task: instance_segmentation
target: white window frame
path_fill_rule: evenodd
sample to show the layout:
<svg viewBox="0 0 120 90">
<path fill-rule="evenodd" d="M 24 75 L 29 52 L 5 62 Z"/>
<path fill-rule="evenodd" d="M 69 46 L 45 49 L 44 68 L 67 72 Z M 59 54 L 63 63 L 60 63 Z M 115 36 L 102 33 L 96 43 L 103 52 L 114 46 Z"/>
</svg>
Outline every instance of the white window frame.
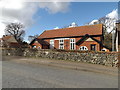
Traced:
<svg viewBox="0 0 120 90">
<path fill-rule="evenodd" d="M 50 49 L 54 49 L 54 40 L 50 40 Z"/>
<path fill-rule="evenodd" d="M 60 39 L 59 42 L 59 49 L 64 49 L 64 39 Z M 62 42 L 61 43 L 61 41 L 62 41 Z M 62 44 L 62 45 L 61 46 L 61 44 Z"/>
<path fill-rule="evenodd" d="M 76 44 L 75 44 L 75 39 L 70 39 L 70 50 L 76 50 Z M 73 46 L 75 46 L 73 47 Z M 71 44 L 72 44 L 72 45 Z M 72 46 L 72 47 L 71 47 Z"/>
<path fill-rule="evenodd" d="M 80 46 L 79 50 L 83 51 L 87 51 L 89 49 L 85 46 Z M 84 50 L 81 50 L 82 47 L 84 47 Z"/>
<path fill-rule="evenodd" d="M 38 47 L 34 45 L 33 48 L 34 49 Z"/>
</svg>

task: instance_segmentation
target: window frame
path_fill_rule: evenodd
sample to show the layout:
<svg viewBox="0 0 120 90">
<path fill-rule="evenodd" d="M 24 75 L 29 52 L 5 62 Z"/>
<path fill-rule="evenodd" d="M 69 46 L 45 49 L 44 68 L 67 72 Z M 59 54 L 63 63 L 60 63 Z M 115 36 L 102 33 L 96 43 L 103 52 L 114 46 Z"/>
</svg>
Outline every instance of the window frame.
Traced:
<svg viewBox="0 0 120 90">
<path fill-rule="evenodd" d="M 74 39 L 70 39 L 70 50 L 76 50 L 75 37 Z M 74 47 L 73 48 L 73 46 L 74 46 Z"/>
<path fill-rule="evenodd" d="M 59 42 L 59 49 L 65 49 L 64 48 L 64 39 L 60 39 Z M 62 42 L 61 43 L 61 41 L 62 41 Z M 62 44 L 62 45 L 61 46 L 61 44 Z M 62 47 L 63 48 L 61 48 L 61 47 Z"/>
<path fill-rule="evenodd" d="M 50 49 L 54 49 L 54 40 L 50 40 Z"/>
<path fill-rule="evenodd" d="M 80 46 L 79 50 L 84 51 L 88 51 L 88 47 L 86 46 Z M 82 50 L 80 49 L 83 47 L 87 49 L 85 50 L 86 49 Z"/>
</svg>

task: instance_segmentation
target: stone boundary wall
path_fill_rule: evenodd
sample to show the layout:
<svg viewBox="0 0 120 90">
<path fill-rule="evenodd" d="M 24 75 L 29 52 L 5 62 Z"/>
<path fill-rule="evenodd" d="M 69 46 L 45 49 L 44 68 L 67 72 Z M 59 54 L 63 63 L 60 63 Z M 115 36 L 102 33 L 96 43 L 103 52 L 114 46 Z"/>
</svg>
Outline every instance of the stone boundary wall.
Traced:
<svg viewBox="0 0 120 90">
<path fill-rule="evenodd" d="M 77 51 L 73 51 L 57 50 L 52 50 L 48 49 L 50 50 L 45 49 L 39 50 L 35 49 L 19 48 L 17 49 L 14 48 L 10 49 L 2 49 L 2 53 L 5 57 L 5 55 L 17 56 L 32 57 L 37 57 L 46 58 L 60 60 L 67 60 L 81 62 L 85 62 L 95 64 L 99 64 L 107 66 L 116 67 L 118 66 L 118 53 L 108 52 L 100 52 L 84 51 L 85 52 Z"/>
</svg>

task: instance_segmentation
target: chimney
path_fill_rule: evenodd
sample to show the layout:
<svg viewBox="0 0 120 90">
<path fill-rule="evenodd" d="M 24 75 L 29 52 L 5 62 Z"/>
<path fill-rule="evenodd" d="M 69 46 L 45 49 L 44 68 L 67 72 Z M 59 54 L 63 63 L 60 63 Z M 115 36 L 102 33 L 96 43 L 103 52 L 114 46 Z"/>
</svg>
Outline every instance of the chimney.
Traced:
<svg viewBox="0 0 120 90">
<path fill-rule="evenodd" d="M 59 27 L 55 27 L 54 29 L 59 29 Z"/>
</svg>

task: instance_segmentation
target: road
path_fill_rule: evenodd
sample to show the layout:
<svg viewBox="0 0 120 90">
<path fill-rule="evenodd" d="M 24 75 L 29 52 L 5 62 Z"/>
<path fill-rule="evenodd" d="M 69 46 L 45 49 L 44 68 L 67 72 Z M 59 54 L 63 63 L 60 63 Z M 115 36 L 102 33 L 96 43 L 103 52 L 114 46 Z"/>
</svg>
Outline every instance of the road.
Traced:
<svg viewBox="0 0 120 90">
<path fill-rule="evenodd" d="M 56 67 L 54 66 L 44 65 L 32 63 L 26 62 L 28 63 L 24 63 L 20 61 L 18 62 L 10 60 L 4 60 L 2 63 L 2 87 L 5 88 L 117 88 L 118 86 L 118 77 L 115 75 L 109 75 L 100 73 L 90 72 L 79 70 L 75 70 L 64 68 Z"/>
</svg>

